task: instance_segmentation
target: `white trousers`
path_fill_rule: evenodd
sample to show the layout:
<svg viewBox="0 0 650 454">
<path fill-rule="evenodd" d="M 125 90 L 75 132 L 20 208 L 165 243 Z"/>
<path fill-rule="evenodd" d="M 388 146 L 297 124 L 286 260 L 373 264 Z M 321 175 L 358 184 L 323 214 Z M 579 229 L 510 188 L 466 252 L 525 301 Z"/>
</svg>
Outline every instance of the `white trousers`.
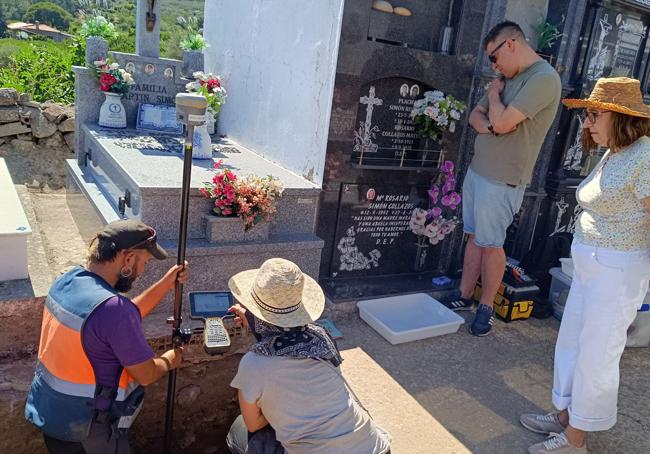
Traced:
<svg viewBox="0 0 650 454">
<path fill-rule="evenodd" d="M 610 429 L 616 422 L 619 379 L 619 364 L 626 342 L 628 328 L 635 318 L 647 292 L 650 275 L 650 251 L 621 251 L 584 245 L 574 241 L 572 248 L 574 267 L 572 283 L 564 311 L 555 349 L 554 380 L 552 396 L 553 402 L 558 410 L 568 409 L 570 425 L 584 431 L 601 431 Z"/>
</svg>

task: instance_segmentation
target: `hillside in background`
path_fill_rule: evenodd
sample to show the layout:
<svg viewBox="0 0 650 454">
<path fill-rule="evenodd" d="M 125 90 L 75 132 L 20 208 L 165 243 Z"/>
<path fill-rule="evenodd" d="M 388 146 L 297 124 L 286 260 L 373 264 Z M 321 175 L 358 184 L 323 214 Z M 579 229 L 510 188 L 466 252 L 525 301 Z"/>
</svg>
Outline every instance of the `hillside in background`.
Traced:
<svg viewBox="0 0 650 454">
<path fill-rule="evenodd" d="M 135 0 L 48 0 L 64 9 L 72 15 L 74 19 L 66 31 L 73 34 L 78 30 L 82 22 L 84 14 L 92 15 L 101 14 L 114 23 L 119 33 L 119 37 L 111 42 L 111 50 L 127 52 L 135 52 Z M 182 54 L 178 44 L 183 38 L 186 31 L 176 22 L 179 16 L 195 16 L 202 25 L 203 17 L 204 0 L 161 0 L 161 56 L 171 58 L 181 58 Z M 13 21 L 24 21 L 29 7 L 39 2 L 35 0 L 0 0 L 0 17 L 9 23 Z"/>
</svg>

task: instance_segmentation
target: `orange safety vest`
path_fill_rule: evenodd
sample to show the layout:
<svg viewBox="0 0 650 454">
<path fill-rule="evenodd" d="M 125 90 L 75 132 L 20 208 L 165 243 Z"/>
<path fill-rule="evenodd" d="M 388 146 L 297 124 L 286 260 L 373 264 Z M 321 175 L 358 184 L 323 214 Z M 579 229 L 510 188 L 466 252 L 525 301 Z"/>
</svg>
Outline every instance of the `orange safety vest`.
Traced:
<svg viewBox="0 0 650 454">
<path fill-rule="evenodd" d="M 44 308 L 36 372 L 29 393 L 25 409 L 25 418 L 49 436 L 65 441 L 81 441 L 86 438 L 95 413 L 94 404 L 97 389 L 93 368 L 85 353 L 82 340 L 82 330 L 85 322 L 92 312 L 103 303 L 117 294 L 103 279 L 81 267 L 76 267 L 56 280 L 49 291 Z M 142 387 L 124 369 L 120 377 L 118 390 L 110 390 L 110 398 L 114 399 L 113 406 L 121 417 L 138 412 L 142 397 Z M 136 395 L 139 402 L 132 401 Z"/>
</svg>

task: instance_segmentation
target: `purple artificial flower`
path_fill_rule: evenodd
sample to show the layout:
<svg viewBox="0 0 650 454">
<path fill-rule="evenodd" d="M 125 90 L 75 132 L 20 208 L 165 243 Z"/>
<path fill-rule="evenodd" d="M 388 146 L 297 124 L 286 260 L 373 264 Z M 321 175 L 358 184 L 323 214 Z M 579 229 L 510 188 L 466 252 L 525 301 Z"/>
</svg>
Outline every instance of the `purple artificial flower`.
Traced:
<svg viewBox="0 0 650 454">
<path fill-rule="evenodd" d="M 453 191 L 455 187 L 455 180 L 449 179 L 444 183 L 442 190 L 443 194 L 447 194 Z"/>
<path fill-rule="evenodd" d="M 427 192 L 430 198 L 432 204 L 433 204 L 437 203 L 439 195 L 440 189 L 437 185 L 432 185 L 432 186 Z"/>
<path fill-rule="evenodd" d="M 434 207 L 428 211 L 428 218 L 433 219 L 440 217 L 442 213 L 442 209 L 438 207 Z"/>
<path fill-rule="evenodd" d="M 454 168 L 454 165 L 452 161 L 445 161 L 440 168 L 441 171 L 445 173 L 449 173 L 453 172 Z"/>
<path fill-rule="evenodd" d="M 461 202 L 461 198 L 459 194 L 455 192 L 450 192 L 450 193 L 442 197 L 441 202 L 443 206 L 447 206 L 453 210 L 455 210 L 460 202 Z"/>
</svg>

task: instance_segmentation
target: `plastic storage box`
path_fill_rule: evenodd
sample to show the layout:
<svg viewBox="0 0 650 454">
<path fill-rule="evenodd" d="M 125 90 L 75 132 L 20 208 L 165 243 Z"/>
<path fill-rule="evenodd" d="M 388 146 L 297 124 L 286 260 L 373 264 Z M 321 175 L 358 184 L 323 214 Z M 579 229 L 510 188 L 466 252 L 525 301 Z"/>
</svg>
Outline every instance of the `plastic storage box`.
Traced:
<svg viewBox="0 0 650 454">
<path fill-rule="evenodd" d="M 402 295 L 361 301 L 357 303 L 361 318 L 393 345 L 456 332 L 460 325 L 464 323 L 464 319 L 427 294 L 417 293 L 418 294 Z"/>
<path fill-rule="evenodd" d="M 549 299 L 553 306 L 553 315 L 559 320 L 561 320 L 566 300 L 571 284 L 572 278 L 563 273 L 560 267 L 549 269 L 549 274 L 551 274 L 552 278 L 549 294 Z"/>
<path fill-rule="evenodd" d="M 573 274 L 573 271 L 574 267 L 572 258 L 560 258 L 561 265 L 561 269 L 564 274 L 572 278 Z"/>
</svg>

